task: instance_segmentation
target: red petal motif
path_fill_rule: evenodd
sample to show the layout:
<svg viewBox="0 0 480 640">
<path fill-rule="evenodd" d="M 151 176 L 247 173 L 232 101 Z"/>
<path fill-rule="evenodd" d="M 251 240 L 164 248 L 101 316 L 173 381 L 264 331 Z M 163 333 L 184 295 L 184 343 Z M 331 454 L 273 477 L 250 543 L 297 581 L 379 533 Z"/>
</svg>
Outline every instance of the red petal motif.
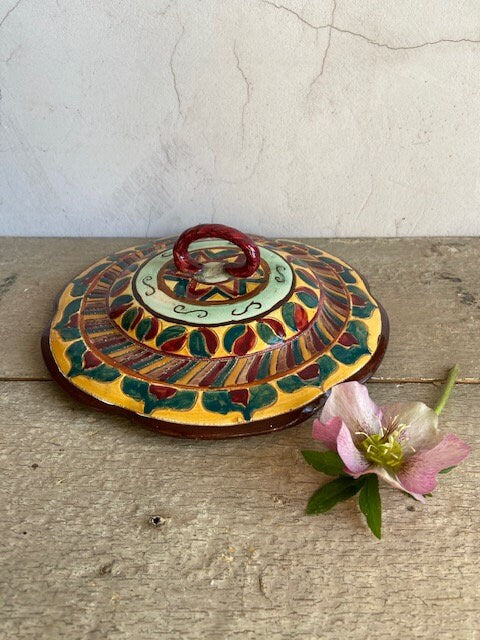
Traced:
<svg viewBox="0 0 480 640">
<path fill-rule="evenodd" d="M 357 339 L 352 334 L 348 333 L 344 333 L 339 339 L 338 342 L 342 345 L 348 347 L 358 343 Z"/>
<path fill-rule="evenodd" d="M 295 303 L 294 319 L 298 330 L 301 331 L 305 329 L 308 325 L 308 317 L 305 309 L 301 306 Z"/>
<path fill-rule="evenodd" d="M 248 403 L 248 398 L 249 394 L 247 389 L 236 389 L 238 390 L 233 390 L 229 392 L 229 394 L 233 403 L 240 404 L 246 407 Z"/>
<path fill-rule="evenodd" d="M 144 337 L 145 340 L 150 340 L 154 338 L 157 334 L 158 333 L 159 323 L 157 319 L 158 318 L 152 317 L 151 320 L 151 324 L 150 328 Z"/>
<path fill-rule="evenodd" d="M 285 337 L 285 330 L 283 324 L 277 320 L 273 318 L 262 318 L 262 322 L 263 322 L 270 326 L 275 333 L 280 337 Z"/>
<path fill-rule="evenodd" d="M 216 351 L 218 347 L 218 338 L 215 332 L 210 329 L 206 328 L 200 328 L 199 331 L 203 336 L 205 340 L 207 349 L 208 349 L 209 353 L 213 355 Z"/>
<path fill-rule="evenodd" d="M 164 352 L 170 353 L 175 352 L 181 349 L 185 343 L 187 336 L 186 334 L 172 339 L 167 341 L 161 345 L 160 350 Z"/>
<path fill-rule="evenodd" d="M 171 397 L 176 393 L 175 389 L 170 387 L 159 385 L 150 385 L 149 392 L 153 395 L 159 400 Z"/>
<path fill-rule="evenodd" d="M 90 351 L 86 351 L 83 356 L 83 364 L 84 362 L 83 368 L 86 369 L 94 368 L 102 364 L 102 361 Z"/>
<path fill-rule="evenodd" d="M 247 326 L 246 328 L 246 332 L 235 341 L 233 348 L 233 352 L 235 355 L 242 356 L 249 352 L 253 347 L 257 340 L 256 334 L 251 327 Z"/>
</svg>

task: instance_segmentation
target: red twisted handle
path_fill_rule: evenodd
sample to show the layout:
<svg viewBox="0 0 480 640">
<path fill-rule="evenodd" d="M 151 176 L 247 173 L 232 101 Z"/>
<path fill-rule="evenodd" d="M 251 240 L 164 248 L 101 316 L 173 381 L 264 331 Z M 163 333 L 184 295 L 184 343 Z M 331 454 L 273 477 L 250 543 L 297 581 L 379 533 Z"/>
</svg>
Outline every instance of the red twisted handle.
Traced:
<svg viewBox="0 0 480 640">
<path fill-rule="evenodd" d="M 188 253 L 189 245 L 193 242 L 205 238 L 220 238 L 228 241 L 238 246 L 243 252 L 245 256 L 245 263 L 238 265 L 229 265 L 225 267 L 225 271 L 230 275 L 236 277 L 247 277 L 253 274 L 257 269 L 260 263 L 260 253 L 258 247 L 248 236 L 233 228 L 225 225 L 217 224 L 201 224 L 184 231 L 179 237 L 173 249 L 173 255 L 176 266 L 178 270 L 192 274 L 197 273 L 202 267 L 201 263 L 192 259 Z"/>
</svg>

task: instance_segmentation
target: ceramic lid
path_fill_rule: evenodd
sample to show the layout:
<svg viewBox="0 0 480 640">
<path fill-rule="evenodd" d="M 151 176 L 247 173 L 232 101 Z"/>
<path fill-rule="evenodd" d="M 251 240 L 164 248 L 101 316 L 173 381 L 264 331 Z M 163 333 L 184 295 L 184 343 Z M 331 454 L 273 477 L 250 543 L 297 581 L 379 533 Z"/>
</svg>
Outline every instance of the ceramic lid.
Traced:
<svg viewBox="0 0 480 640">
<path fill-rule="evenodd" d="M 180 237 L 156 240 L 112 254 L 94 264 L 69 283 L 59 297 L 55 315 L 43 342 L 45 359 L 56 379 L 73 394 L 95 406 L 130 412 L 164 433 L 193 437 L 223 437 L 269 431 L 298 423 L 318 407 L 323 395 L 333 385 L 348 379 L 366 379 L 378 365 L 386 348 L 388 329 L 386 314 L 370 293 L 364 279 L 343 261 L 300 241 L 253 239 L 224 225 L 200 225 L 184 232 Z"/>
</svg>

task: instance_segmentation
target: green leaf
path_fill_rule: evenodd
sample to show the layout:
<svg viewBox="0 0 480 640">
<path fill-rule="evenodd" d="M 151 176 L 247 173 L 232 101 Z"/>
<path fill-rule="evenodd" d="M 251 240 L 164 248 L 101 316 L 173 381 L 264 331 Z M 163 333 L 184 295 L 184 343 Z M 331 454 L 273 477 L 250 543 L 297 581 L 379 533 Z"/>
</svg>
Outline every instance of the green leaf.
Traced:
<svg viewBox="0 0 480 640">
<path fill-rule="evenodd" d="M 338 503 L 347 500 L 355 495 L 360 489 L 363 483 L 363 478 L 357 480 L 349 476 L 343 476 L 334 480 L 319 488 L 311 497 L 307 505 L 306 512 L 309 515 L 324 513 L 328 511 Z"/>
<path fill-rule="evenodd" d="M 454 465 L 441 470 L 441 471 L 438 472 L 441 474 L 446 474 L 450 472 L 451 471 L 456 468 L 456 465 Z"/>
<path fill-rule="evenodd" d="M 359 506 L 366 519 L 368 525 L 375 536 L 379 539 L 381 539 L 381 502 L 378 483 L 378 476 L 375 474 L 369 474 L 364 477 L 364 482 L 359 495 Z"/>
<path fill-rule="evenodd" d="M 324 451 L 302 450 L 302 454 L 307 463 L 311 465 L 315 469 L 328 475 L 335 476 L 344 475 L 343 468 L 344 468 L 344 464 L 339 454 L 333 451 Z"/>
</svg>

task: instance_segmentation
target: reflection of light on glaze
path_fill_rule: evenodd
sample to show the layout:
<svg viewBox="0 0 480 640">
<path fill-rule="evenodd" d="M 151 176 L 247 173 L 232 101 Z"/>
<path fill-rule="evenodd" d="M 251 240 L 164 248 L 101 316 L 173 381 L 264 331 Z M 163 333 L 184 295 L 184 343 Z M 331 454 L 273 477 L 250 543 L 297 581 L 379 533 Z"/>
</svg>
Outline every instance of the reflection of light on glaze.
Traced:
<svg viewBox="0 0 480 640">
<path fill-rule="evenodd" d="M 230 302 L 212 305 L 182 303 L 180 310 L 178 300 L 170 297 L 164 292 L 155 287 L 155 292 L 151 291 L 161 268 L 172 258 L 172 249 L 167 250 L 151 259 L 140 269 L 135 278 L 135 285 L 141 302 L 150 308 L 153 312 L 170 319 L 184 321 L 188 318 L 189 323 L 198 325 L 209 324 L 227 324 L 236 318 L 246 320 L 266 312 L 277 304 L 289 294 L 293 281 L 293 272 L 289 264 L 281 256 L 270 250 L 262 247 L 260 251 L 261 258 L 265 260 L 269 266 L 271 273 L 267 285 L 256 295 L 243 302 L 240 297 L 235 303 Z M 191 250 L 200 249 L 206 247 L 234 247 L 231 243 L 219 240 L 203 240 L 192 243 Z M 271 274 L 276 274 L 275 279 Z M 203 313 L 199 314 L 200 309 Z"/>
</svg>

